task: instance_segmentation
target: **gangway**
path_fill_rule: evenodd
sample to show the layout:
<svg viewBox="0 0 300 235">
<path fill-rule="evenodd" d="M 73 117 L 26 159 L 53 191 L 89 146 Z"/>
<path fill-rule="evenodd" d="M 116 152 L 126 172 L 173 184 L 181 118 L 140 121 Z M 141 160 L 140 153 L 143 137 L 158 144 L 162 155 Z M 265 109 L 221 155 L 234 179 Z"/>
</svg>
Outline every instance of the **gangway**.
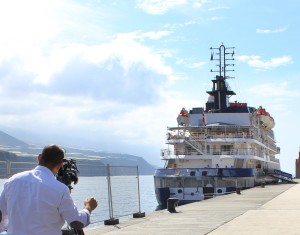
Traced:
<svg viewBox="0 0 300 235">
<path fill-rule="evenodd" d="M 293 175 L 279 170 L 274 169 L 273 173 L 269 173 L 270 176 L 283 181 L 291 183 L 298 183 L 294 181 L 292 176 Z"/>
</svg>

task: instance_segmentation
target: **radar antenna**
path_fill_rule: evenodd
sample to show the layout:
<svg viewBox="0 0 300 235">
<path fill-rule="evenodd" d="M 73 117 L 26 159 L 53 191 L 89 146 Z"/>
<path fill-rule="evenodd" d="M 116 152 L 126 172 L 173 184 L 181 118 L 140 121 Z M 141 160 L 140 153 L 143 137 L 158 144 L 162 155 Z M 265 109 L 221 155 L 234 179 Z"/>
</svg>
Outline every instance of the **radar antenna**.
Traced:
<svg viewBox="0 0 300 235">
<path fill-rule="evenodd" d="M 229 69 L 228 66 L 234 66 L 234 64 L 229 62 L 234 60 L 234 47 L 230 47 L 226 48 L 223 44 L 218 48 L 211 48 L 211 61 L 219 61 L 216 65 L 218 68 L 218 70 L 211 70 L 211 72 L 215 72 L 219 74 L 212 80 L 213 84 L 213 89 L 206 92 L 212 97 L 209 102 L 206 103 L 206 111 L 217 112 L 225 112 L 229 106 L 229 97 L 235 94 L 230 88 L 225 79 L 234 78 L 228 76 L 226 72 L 234 71 L 234 69 Z"/>
<path fill-rule="evenodd" d="M 233 69 L 229 69 L 226 67 L 230 66 L 234 67 L 234 63 L 227 63 L 227 61 L 233 61 L 235 52 L 234 51 L 234 47 L 228 47 L 226 48 L 223 44 L 218 48 L 210 48 L 211 52 L 211 61 L 218 61 L 219 63 L 215 65 L 220 69 L 216 70 L 211 70 L 211 72 L 215 72 L 219 73 L 219 76 L 221 76 L 225 79 L 233 78 L 235 77 L 230 77 L 226 75 L 226 72 L 233 71 L 235 70 Z M 228 58 L 228 55 L 231 55 L 231 58 Z M 215 57 L 215 53 L 217 57 L 216 59 Z"/>
</svg>

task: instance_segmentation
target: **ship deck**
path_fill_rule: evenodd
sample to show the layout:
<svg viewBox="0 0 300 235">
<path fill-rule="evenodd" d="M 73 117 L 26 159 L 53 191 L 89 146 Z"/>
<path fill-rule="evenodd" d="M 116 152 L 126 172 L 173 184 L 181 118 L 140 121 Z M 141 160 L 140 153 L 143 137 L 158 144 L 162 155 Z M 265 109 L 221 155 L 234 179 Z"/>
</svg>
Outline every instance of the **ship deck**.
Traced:
<svg viewBox="0 0 300 235">
<path fill-rule="evenodd" d="M 158 211 L 148 214 L 144 218 L 132 219 L 125 221 L 120 221 L 120 224 L 112 226 L 101 226 L 94 228 L 85 228 L 85 235 L 112 234 L 120 235 L 125 234 L 131 235 L 138 234 L 162 234 L 166 235 L 183 234 L 201 234 L 217 235 L 232 234 L 298 234 L 300 223 L 300 202 L 299 198 L 300 192 L 300 184 L 278 184 L 276 185 L 267 185 L 264 187 L 258 187 L 241 191 L 241 195 L 235 193 L 218 197 L 203 201 L 176 207 L 176 213 L 171 213 L 166 210 Z"/>
</svg>

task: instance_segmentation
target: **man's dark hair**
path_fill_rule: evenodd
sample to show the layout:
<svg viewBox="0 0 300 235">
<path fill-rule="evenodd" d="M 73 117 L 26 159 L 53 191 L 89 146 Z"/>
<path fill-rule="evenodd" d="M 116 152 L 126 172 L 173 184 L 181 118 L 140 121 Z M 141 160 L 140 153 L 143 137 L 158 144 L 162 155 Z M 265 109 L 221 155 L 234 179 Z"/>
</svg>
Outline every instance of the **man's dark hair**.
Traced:
<svg viewBox="0 0 300 235">
<path fill-rule="evenodd" d="M 63 162 L 64 156 L 64 150 L 57 145 L 46 145 L 43 150 L 41 155 L 41 160 L 40 164 L 48 167 L 51 169 Z"/>
</svg>

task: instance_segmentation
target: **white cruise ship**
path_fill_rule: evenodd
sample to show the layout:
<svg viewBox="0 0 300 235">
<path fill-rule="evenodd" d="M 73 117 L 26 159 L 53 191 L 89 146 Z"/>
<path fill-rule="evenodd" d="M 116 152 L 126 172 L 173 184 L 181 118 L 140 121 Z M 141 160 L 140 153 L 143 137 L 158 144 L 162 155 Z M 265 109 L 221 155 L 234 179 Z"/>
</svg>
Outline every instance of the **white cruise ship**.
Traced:
<svg viewBox="0 0 300 235">
<path fill-rule="evenodd" d="M 236 94 L 230 88 L 226 80 L 230 77 L 226 74 L 234 69 L 228 66 L 233 66 L 234 47 L 226 48 L 223 44 L 218 48 L 212 48 L 211 60 L 217 61 L 217 71 L 210 71 L 218 73 L 212 81 L 212 90 L 207 92 L 209 96 L 205 108 L 199 107 L 193 108 L 189 111 L 182 108 L 177 117 L 177 126 L 167 128 L 166 142 L 169 148 L 161 150 L 161 160 L 165 161 L 165 168 L 157 169 L 154 176 L 155 191 L 157 200 L 160 205 L 166 205 L 168 198 L 179 198 L 179 204 L 183 204 L 201 200 L 243 189 L 250 188 L 260 184 L 276 182 L 280 179 L 290 181 L 293 175 L 280 171 L 280 163 L 276 156 L 281 150 L 276 144 L 273 128 L 275 123 L 271 115 L 262 107 L 249 107 L 247 103 L 232 102 L 228 99 Z"/>
</svg>

